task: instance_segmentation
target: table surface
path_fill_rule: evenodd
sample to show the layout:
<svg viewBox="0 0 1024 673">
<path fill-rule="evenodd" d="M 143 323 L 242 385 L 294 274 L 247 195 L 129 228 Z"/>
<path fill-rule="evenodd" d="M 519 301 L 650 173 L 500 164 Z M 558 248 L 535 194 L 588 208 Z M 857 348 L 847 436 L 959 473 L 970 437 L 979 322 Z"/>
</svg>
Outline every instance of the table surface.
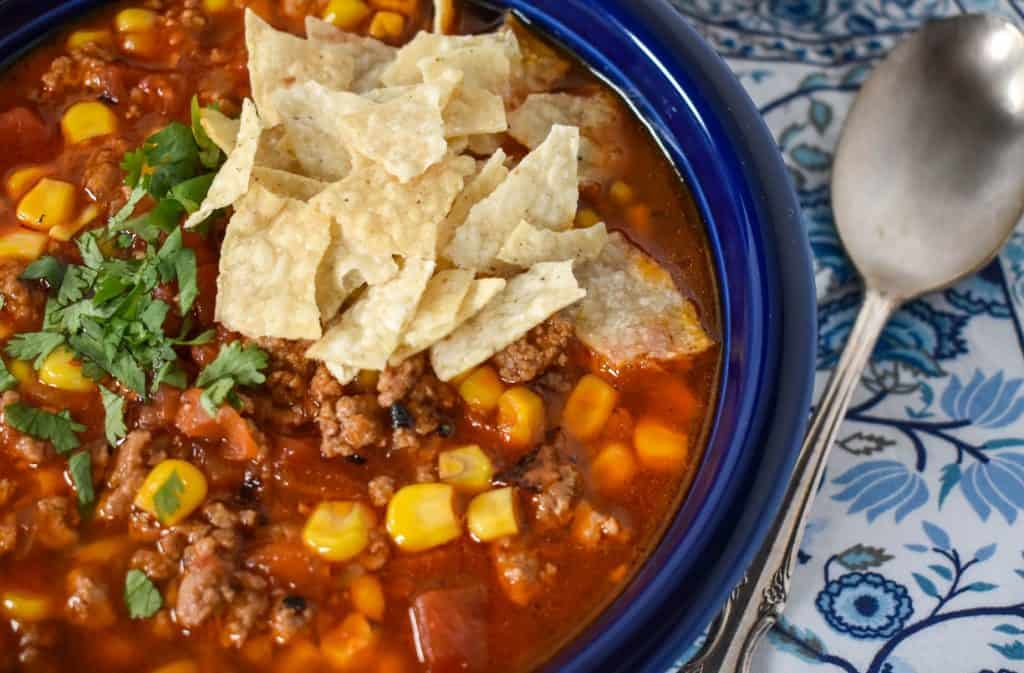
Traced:
<svg viewBox="0 0 1024 673">
<path fill-rule="evenodd" d="M 905 306 L 886 329 L 842 429 L 811 516 L 785 618 L 756 653 L 753 673 L 1024 673 L 1024 537 L 1024 417 L 1024 230 L 1021 226 L 1001 255 L 977 276 Z M 817 357 L 819 391 L 843 346 L 861 299 L 861 288 L 835 234 L 829 200 L 830 163 L 847 109 L 872 66 L 896 43 L 929 18 L 982 11 L 1006 16 L 1024 27 L 1024 1 L 868 0 L 670 0 L 727 60 L 758 106 L 776 138 L 795 182 L 816 260 L 820 328 Z"/>
</svg>

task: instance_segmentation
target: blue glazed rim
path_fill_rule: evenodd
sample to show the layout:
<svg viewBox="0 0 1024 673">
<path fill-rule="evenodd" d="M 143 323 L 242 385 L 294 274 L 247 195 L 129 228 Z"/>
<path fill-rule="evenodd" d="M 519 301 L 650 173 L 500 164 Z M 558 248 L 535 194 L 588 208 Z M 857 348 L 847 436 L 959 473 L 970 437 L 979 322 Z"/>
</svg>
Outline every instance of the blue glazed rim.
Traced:
<svg viewBox="0 0 1024 673">
<path fill-rule="evenodd" d="M 777 508 L 803 436 L 813 380 L 813 362 L 816 345 L 816 313 L 810 250 L 788 176 L 772 137 L 757 110 L 726 65 L 664 0 L 492 0 L 491 4 L 508 7 L 583 58 L 637 109 L 684 178 L 706 223 L 719 285 L 723 330 L 723 365 L 716 416 L 703 462 L 683 504 L 655 551 L 621 596 L 541 669 L 546 673 L 665 673 L 714 616 L 754 555 Z M 68 19 L 110 0 L 0 0 L 0 62 L 9 62 Z"/>
</svg>

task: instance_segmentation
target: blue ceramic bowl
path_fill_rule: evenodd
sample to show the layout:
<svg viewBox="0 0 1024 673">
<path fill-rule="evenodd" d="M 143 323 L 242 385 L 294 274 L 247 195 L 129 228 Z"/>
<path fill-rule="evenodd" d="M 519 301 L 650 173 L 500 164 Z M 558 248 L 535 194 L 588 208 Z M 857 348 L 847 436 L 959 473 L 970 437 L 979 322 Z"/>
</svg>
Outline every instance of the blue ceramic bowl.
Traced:
<svg viewBox="0 0 1024 673">
<path fill-rule="evenodd" d="M 714 616 L 757 549 L 776 510 L 804 431 L 813 376 L 816 318 L 809 245 L 800 221 L 798 206 L 776 146 L 758 112 L 728 68 L 664 0 L 495 0 L 492 4 L 517 10 L 521 17 L 572 50 L 622 94 L 648 124 L 690 188 L 706 223 L 718 276 L 723 313 L 724 357 L 717 414 L 705 457 L 688 496 L 649 561 L 615 602 L 542 670 L 563 673 L 665 673 Z M 14 58 L 55 27 L 105 0 L 6 0 L 0 3 L 0 61 Z"/>
</svg>

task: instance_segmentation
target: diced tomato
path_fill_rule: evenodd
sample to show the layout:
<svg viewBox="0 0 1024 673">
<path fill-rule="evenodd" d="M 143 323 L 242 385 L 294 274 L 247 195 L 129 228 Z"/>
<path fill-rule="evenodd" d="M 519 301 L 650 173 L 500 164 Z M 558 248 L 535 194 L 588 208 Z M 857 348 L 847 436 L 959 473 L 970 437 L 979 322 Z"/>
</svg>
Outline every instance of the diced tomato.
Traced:
<svg viewBox="0 0 1024 673">
<path fill-rule="evenodd" d="M 15 162 L 19 160 L 22 153 L 37 151 L 39 146 L 47 142 L 50 138 L 50 130 L 35 113 L 24 107 L 15 107 L 0 114 L 0 143 L 4 147 L 5 161 Z"/>
<path fill-rule="evenodd" d="M 225 404 L 218 410 L 217 422 L 220 426 L 226 441 L 224 456 L 227 460 L 247 461 L 256 458 L 261 452 L 261 444 L 256 437 L 254 428 L 230 405 Z"/>
<path fill-rule="evenodd" d="M 162 426 L 169 425 L 175 420 L 179 410 L 181 399 L 181 390 L 162 383 L 152 396 L 149 406 L 153 414 L 153 421 Z"/>
<path fill-rule="evenodd" d="M 188 437 L 200 439 L 219 439 L 223 437 L 223 429 L 216 418 L 210 416 L 200 403 L 201 389 L 193 388 L 182 393 L 180 397 L 180 404 L 176 418 L 176 424 L 179 430 Z"/>
<path fill-rule="evenodd" d="M 420 655 L 433 673 L 475 672 L 485 670 L 488 663 L 487 626 L 487 592 L 484 586 L 477 584 L 462 588 L 433 590 L 422 594 L 415 599 L 411 612 L 413 628 Z"/>
<path fill-rule="evenodd" d="M 297 540 L 283 540 L 269 543 L 258 547 L 249 554 L 245 564 L 255 569 L 292 589 L 312 595 L 323 589 L 325 584 L 330 578 L 329 567 Z"/>
</svg>

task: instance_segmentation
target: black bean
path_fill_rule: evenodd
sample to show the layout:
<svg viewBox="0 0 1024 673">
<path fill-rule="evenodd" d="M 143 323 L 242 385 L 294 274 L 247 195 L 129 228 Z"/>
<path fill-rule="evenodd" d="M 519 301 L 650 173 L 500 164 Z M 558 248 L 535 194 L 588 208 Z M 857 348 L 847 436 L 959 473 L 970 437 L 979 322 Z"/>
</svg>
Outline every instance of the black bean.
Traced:
<svg viewBox="0 0 1024 673">
<path fill-rule="evenodd" d="M 345 456 L 345 460 L 350 463 L 356 465 L 364 465 L 367 463 L 367 459 L 363 456 L 359 454 L 350 454 L 352 455 Z"/>
<path fill-rule="evenodd" d="M 400 403 L 393 403 L 389 409 L 392 429 L 408 429 L 412 428 L 414 424 L 414 420 L 410 411 L 405 406 Z"/>
<path fill-rule="evenodd" d="M 307 608 L 307 602 L 304 597 L 297 595 L 288 595 L 283 598 L 282 602 L 284 606 L 297 613 L 303 613 Z"/>
<path fill-rule="evenodd" d="M 454 424 L 447 420 L 441 422 L 438 429 L 438 432 L 441 437 L 446 438 L 451 436 L 454 434 L 455 430 Z"/>
</svg>

